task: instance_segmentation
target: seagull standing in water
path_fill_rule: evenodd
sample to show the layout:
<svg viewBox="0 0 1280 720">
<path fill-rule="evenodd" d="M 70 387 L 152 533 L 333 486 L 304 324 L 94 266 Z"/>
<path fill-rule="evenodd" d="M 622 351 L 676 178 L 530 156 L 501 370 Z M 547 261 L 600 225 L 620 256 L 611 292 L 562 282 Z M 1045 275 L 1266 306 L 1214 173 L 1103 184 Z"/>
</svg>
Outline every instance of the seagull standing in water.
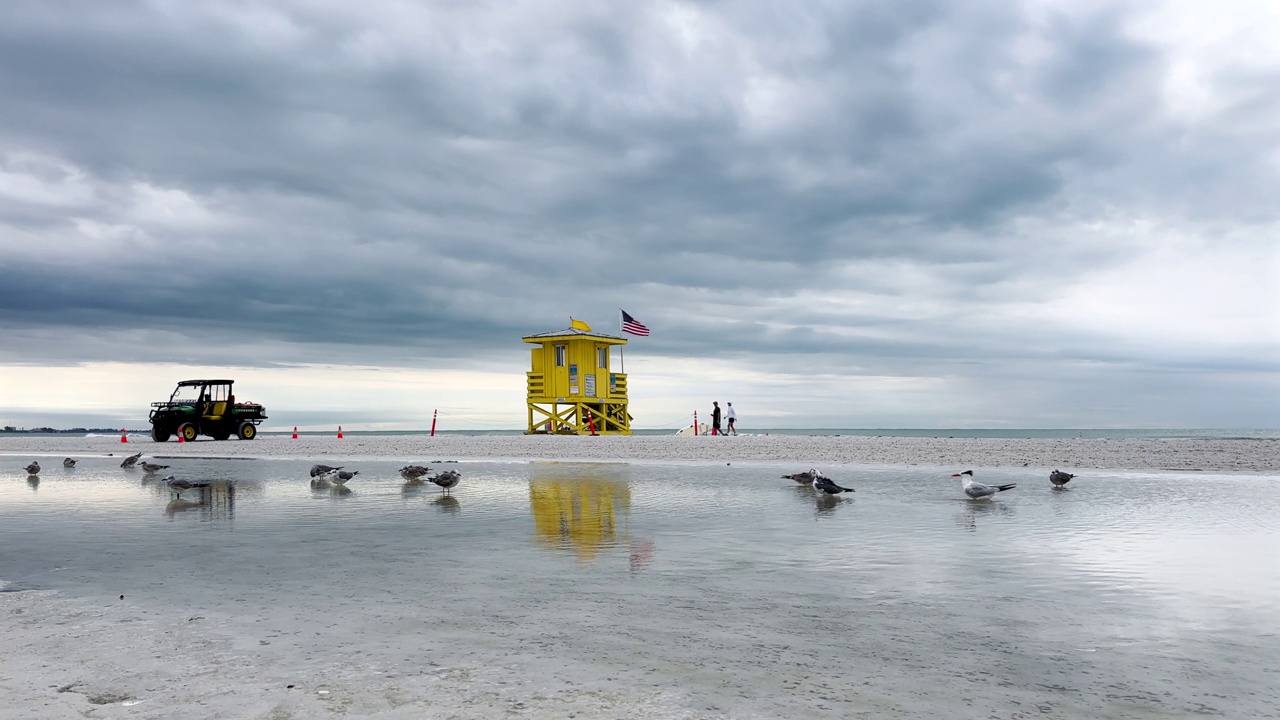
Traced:
<svg viewBox="0 0 1280 720">
<path fill-rule="evenodd" d="M 177 479 L 172 475 L 164 477 L 164 481 L 174 492 L 176 497 L 180 497 L 182 492 L 190 489 L 210 487 L 210 483 L 194 483 L 190 481 L 182 479 Z"/>
<path fill-rule="evenodd" d="M 954 474 L 951 476 L 961 478 L 962 486 L 964 492 L 969 498 L 977 500 L 988 499 L 998 492 L 1006 491 L 1016 487 L 1016 483 L 1012 483 L 998 486 L 990 486 L 975 482 L 973 479 L 973 471 L 967 470 L 960 473 Z"/>
<path fill-rule="evenodd" d="M 342 466 L 334 467 L 321 464 L 316 464 L 311 467 L 310 471 L 310 475 L 312 478 L 316 478 L 320 476 L 326 476 L 342 469 Z"/>
<path fill-rule="evenodd" d="M 811 469 L 805 472 L 791 474 L 780 476 L 785 479 L 791 479 L 802 485 L 814 483 L 818 478 L 824 478 L 816 469 Z"/>
<path fill-rule="evenodd" d="M 459 483 L 461 476 L 456 470 L 447 470 L 427 479 L 442 488 L 443 491 L 448 492 Z"/>
<path fill-rule="evenodd" d="M 41 469 L 38 461 L 33 461 L 25 468 L 29 475 L 32 476 L 38 475 Z"/>
<path fill-rule="evenodd" d="M 1049 478 L 1054 487 L 1063 488 L 1075 475 L 1055 469 L 1050 475 Z"/>
<path fill-rule="evenodd" d="M 399 469 L 400 474 L 407 480 L 418 480 L 431 471 L 429 467 L 421 465 L 407 465 Z"/>
<path fill-rule="evenodd" d="M 832 495 L 836 495 L 845 492 L 854 492 L 854 489 L 842 487 L 833 482 L 830 478 L 819 475 L 814 482 L 814 489 Z"/>
<path fill-rule="evenodd" d="M 63 468 L 74 468 L 76 464 L 76 460 L 68 457 L 64 459 L 63 464 Z"/>
<path fill-rule="evenodd" d="M 149 462 L 143 462 L 141 466 L 145 473 L 150 474 L 156 473 L 160 470 L 169 468 L 169 465 L 161 465 Z"/>
<path fill-rule="evenodd" d="M 134 467 L 143 454 L 141 451 L 135 454 L 127 457 L 122 461 L 120 468 L 130 468 Z"/>
<path fill-rule="evenodd" d="M 360 472 L 358 471 L 350 472 L 345 470 L 337 469 L 331 479 L 334 484 L 341 485 L 345 485 L 347 481 L 355 477 Z"/>
</svg>

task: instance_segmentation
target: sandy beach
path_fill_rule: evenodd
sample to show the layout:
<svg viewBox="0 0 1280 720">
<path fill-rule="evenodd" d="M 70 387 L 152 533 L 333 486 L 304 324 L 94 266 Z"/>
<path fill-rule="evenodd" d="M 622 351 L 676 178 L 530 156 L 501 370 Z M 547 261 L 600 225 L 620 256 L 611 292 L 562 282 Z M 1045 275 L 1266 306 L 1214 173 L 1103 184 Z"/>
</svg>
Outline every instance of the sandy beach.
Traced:
<svg viewBox="0 0 1280 720">
<path fill-rule="evenodd" d="M 718 437 L 636 436 L 618 437 L 452 435 L 423 435 L 351 435 L 345 438 L 305 436 L 295 440 L 283 435 L 264 435 L 253 441 L 209 441 L 156 443 L 145 437 L 133 437 L 129 444 L 120 444 L 117 437 L 17 436 L 0 438 L 0 453 L 32 456 L 130 454 L 141 451 L 149 456 L 195 457 L 400 458 L 409 461 L 442 459 L 549 460 L 793 463 L 803 465 L 912 465 L 952 468 L 1008 468 L 1116 469 L 1274 473 L 1280 465 L 1280 440 L 1166 439 L 1029 439 L 758 435 Z"/>
</svg>

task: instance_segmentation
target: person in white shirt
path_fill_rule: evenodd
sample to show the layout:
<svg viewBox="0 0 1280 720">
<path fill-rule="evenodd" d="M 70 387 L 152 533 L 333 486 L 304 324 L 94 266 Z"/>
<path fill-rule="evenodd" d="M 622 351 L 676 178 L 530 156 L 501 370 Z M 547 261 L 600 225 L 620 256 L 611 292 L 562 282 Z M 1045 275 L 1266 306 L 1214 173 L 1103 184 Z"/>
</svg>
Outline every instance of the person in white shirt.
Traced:
<svg viewBox="0 0 1280 720">
<path fill-rule="evenodd" d="M 730 434 L 737 435 L 735 424 L 736 422 L 736 413 L 730 401 L 726 403 L 727 408 L 726 415 L 727 425 L 725 434 Z"/>
</svg>

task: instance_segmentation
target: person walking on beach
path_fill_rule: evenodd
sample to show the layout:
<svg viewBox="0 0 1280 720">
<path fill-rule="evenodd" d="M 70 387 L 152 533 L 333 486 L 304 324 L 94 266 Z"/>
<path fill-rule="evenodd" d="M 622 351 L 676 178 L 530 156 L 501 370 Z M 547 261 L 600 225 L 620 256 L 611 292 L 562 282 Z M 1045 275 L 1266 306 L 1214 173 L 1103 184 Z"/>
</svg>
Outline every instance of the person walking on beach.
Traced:
<svg viewBox="0 0 1280 720">
<path fill-rule="evenodd" d="M 736 422 L 736 413 L 731 402 L 726 402 L 726 421 L 727 425 L 726 430 L 726 434 L 737 435 L 735 424 Z"/>
<path fill-rule="evenodd" d="M 711 435 L 721 435 L 721 410 L 718 404 L 718 401 L 713 401 L 712 422 Z"/>
</svg>

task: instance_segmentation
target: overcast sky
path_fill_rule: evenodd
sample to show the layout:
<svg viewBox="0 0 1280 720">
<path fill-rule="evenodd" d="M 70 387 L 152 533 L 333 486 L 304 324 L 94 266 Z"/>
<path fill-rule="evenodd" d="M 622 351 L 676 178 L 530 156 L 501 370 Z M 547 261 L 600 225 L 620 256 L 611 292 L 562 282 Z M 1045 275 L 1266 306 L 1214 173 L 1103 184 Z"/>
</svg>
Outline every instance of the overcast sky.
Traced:
<svg viewBox="0 0 1280 720">
<path fill-rule="evenodd" d="M 526 335 L 568 327 L 570 314 L 616 334 L 620 306 L 653 330 L 625 349 L 635 427 L 676 427 L 714 400 L 735 402 L 744 427 L 1280 427 L 1280 6 L 1270 2 L 1040 2 L 905 0 L 866 2 L 341 2 L 337 0 L 82 2 L 7 0 L 0 16 L 0 424 L 145 426 L 147 403 L 167 397 L 176 380 L 210 374 L 237 378 L 239 396 L 266 404 L 274 427 L 425 428 L 438 407 L 452 428 L 523 427 Z"/>
</svg>

